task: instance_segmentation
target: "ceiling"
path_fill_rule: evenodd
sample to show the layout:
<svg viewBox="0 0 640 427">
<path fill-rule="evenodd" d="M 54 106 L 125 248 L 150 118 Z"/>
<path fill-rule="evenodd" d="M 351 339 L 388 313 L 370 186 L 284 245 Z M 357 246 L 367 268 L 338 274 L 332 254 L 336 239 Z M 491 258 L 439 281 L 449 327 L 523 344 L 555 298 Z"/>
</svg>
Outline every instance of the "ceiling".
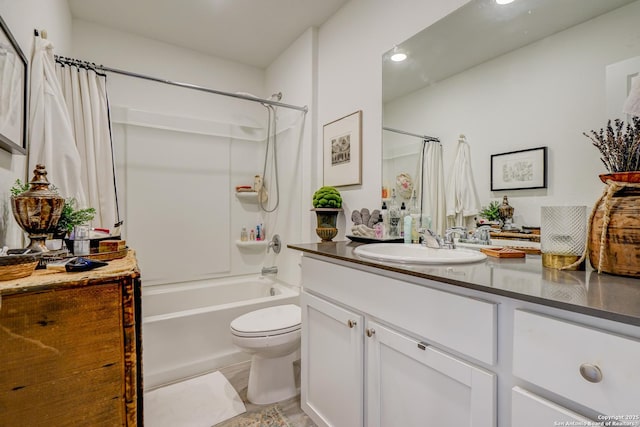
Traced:
<svg viewBox="0 0 640 427">
<path fill-rule="evenodd" d="M 389 59 L 389 54 L 385 55 L 383 63 L 383 98 L 384 102 L 406 95 L 491 59 L 630 3 L 637 0 L 520 0 L 505 6 L 496 5 L 493 0 L 473 0 L 396 47 L 409 55 L 408 60 L 401 63 L 395 63 Z"/>
<path fill-rule="evenodd" d="M 73 18 L 92 22 L 159 41 L 190 49 L 214 56 L 261 68 L 267 67 L 293 42 L 311 26 L 320 26 L 349 0 L 183 0 L 179 2 L 174 0 L 67 0 Z"/>
</svg>

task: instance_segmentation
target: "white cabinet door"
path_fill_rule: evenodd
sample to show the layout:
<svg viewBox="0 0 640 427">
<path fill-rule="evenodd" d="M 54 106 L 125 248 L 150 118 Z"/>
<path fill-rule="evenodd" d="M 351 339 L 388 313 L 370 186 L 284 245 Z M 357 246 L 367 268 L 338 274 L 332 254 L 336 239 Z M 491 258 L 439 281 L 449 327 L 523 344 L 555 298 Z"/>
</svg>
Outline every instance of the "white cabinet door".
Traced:
<svg viewBox="0 0 640 427">
<path fill-rule="evenodd" d="M 430 346 L 400 334 L 373 321 L 369 321 L 366 326 L 365 334 L 367 377 L 366 426 L 371 427 L 420 427 L 424 426 L 457 427 L 469 426 L 478 427 L 491 427 L 496 425 L 496 375 L 464 362 Z"/>
<path fill-rule="evenodd" d="M 363 370 L 363 316 L 303 292 L 301 298 L 302 318 L 301 361 L 301 408 L 320 426 L 347 427 L 356 427 L 363 426 L 364 407 Z"/>
<path fill-rule="evenodd" d="M 518 387 L 512 388 L 512 421 L 511 425 L 515 427 L 538 427 L 566 425 L 597 425 L 596 423 L 569 410 Z M 578 422 L 575 424 L 568 423 L 569 421 Z"/>
</svg>

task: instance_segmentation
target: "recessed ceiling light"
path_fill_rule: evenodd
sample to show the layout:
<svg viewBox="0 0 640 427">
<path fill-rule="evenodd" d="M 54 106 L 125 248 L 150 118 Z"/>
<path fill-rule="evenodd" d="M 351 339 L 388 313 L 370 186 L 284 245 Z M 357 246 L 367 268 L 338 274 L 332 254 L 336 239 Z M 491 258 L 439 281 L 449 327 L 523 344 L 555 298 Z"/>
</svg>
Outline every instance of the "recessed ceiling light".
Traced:
<svg viewBox="0 0 640 427">
<path fill-rule="evenodd" d="M 515 0 L 496 0 L 496 3 L 500 5 L 505 5 L 513 2 Z"/>
<path fill-rule="evenodd" d="M 405 53 L 399 52 L 397 52 L 392 55 L 391 55 L 390 59 L 395 62 L 399 62 L 403 61 L 407 59 L 407 55 Z"/>
</svg>

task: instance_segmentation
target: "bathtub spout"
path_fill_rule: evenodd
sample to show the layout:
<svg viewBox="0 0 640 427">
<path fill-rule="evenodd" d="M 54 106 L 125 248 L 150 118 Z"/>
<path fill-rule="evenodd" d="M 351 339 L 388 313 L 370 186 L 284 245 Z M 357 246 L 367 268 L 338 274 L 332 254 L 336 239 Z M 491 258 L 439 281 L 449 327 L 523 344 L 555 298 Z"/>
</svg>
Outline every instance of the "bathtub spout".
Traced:
<svg viewBox="0 0 640 427">
<path fill-rule="evenodd" d="M 270 267 L 263 267 L 261 271 L 262 276 L 263 275 L 270 274 L 277 274 L 278 270 L 277 266 L 272 266 Z"/>
</svg>

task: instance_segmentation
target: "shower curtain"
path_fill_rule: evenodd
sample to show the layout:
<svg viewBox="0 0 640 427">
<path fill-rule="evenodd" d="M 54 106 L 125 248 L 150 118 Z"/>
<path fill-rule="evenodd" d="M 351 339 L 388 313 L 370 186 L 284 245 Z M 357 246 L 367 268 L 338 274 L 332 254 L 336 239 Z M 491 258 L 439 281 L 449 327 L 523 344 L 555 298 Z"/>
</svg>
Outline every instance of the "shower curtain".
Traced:
<svg viewBox="0 0 640 427">
<path fill-rule="evenodd" d="M 445 234 L 446 222 L 445 197 L 444 177 L 442 153 L 442 145 L 438 142 L 425 142 L 423 148 L 421 156 L 422 177 L 421 188 L 423 214 L 428 215 L 431 219 L 431 230 L 441 236 Z"/>
<path fill-rule="evenodd" d="M 76 145 L 81 159 L 81 180 L 86 193 L 86 201 L 88 206 L 92 207 L 97 211 L 92 225 L 110 229 L 119 221 L 114 174 L 114 163 L 109 118 L 108 101 L 106 87 L 106 76 L 91 69 L 71 65 L 56 63 L 56 71 L 70 116 L 73 128 Z"/>
<path fill-rule="evenodd" d="M 29 125 L 29 178 L 36 164 L 44 164 L 48 173 L 47 179 L 57 187 L 60 195 L 66 198 L 74 197 L 80 206 L 86 206 L 86 201 L 81 179 L 81 162 L 80 155 L 76 146 L 73 131 L 73 127 L 55 71 L 55 66 L 52 43 L 36 35 L 31 60 Z"/>
</svg>

